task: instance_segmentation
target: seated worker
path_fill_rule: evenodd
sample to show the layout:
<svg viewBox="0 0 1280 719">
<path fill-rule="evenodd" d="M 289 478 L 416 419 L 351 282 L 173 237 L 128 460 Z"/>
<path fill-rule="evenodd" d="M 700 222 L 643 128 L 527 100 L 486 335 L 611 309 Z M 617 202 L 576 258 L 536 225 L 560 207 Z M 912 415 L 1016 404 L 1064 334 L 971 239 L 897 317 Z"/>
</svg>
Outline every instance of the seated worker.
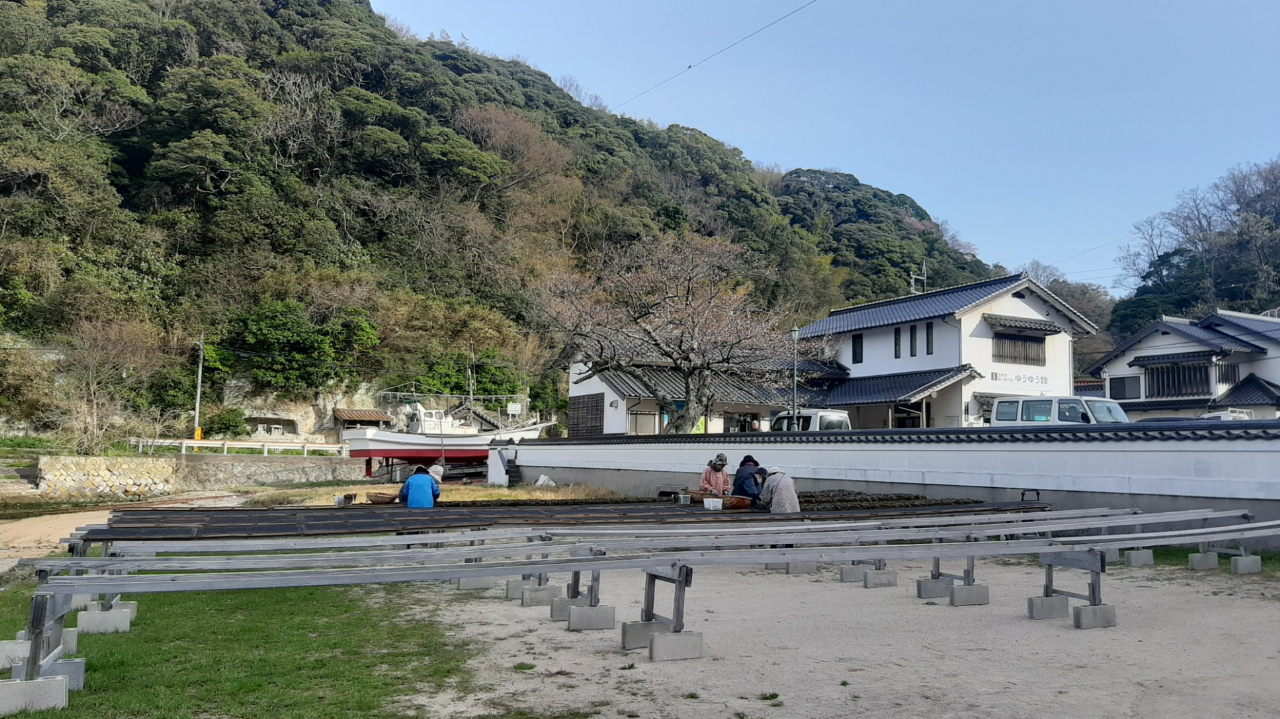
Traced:
<svg viewBox="0 0 1280 719">
<path fill-rule="evenodd" d="M 737 471 L 733 482 L 732 495 L 750 498 L 754 504 L 758 501 L 760 493 L 759 486 L 756 481 L 756 473 L 759 468 L 759 463 L 750 455 L 745 455 Z"/>
<path fill-rule="evenodd" d="M 443 468 L 439 465 L 433 465 L 430 470 L 419 464 L 405 482 L 398 496 L 400 502 L 411 508 L 432 508 L 439 497 L 441 492 L 439 481 L 443 474 Z"/>
<path fill-rule="evenodd" d="M 763 504 L 768 505 L 771 513 L 797 513 L 801 511 L 793 480 L 781 468 L 773 467 L 768 470 L 768 475 L 759 500 Z"/>
<path fill-rule="evenodd" d="M 726 454 L 720 453 L 708 462 L 708 466 L 703 470 L 699 487 L 700 491 L 707 492 L 715 496 L 726 496 L 732 491 L 733 482 L 725 467 L 728 463 Z"/>
</svg>

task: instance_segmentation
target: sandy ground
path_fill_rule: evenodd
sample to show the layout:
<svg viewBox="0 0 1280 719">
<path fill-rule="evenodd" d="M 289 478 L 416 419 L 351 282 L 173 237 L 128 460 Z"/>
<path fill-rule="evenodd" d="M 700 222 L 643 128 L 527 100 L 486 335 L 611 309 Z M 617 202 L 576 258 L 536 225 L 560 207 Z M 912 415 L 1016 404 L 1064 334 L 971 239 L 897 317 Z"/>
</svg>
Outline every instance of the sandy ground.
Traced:
<svg viewBox="0 0 1280 719">
<path fill-rule="evenodd" d="M 1037 563 L 980 562 L 978 580 L 992 588 L 990 606 L 949 607 L 946 600 L 915 599 L 914 579 L 928 574 L 925 564 L 899 564 L 900 587 L 870 590 L 839 582 L 834 566 L 813 575 L 793 575 L 748 568 L 698 568 L 687 598 L 687 627 L 704 633 L 705 659 L 650 664 L 646 650 L 621 651 L 618 631 L 568 632 L 564 623 L 551 623 L 548 607 L 525 608 L 501 598 L 500 589 L 462 593 L 440 584 L 422 585 L 423 613 L 455 626 L 461 638 L 475 640 L 482 653 L 470 662 L 476 677 L 470 694 L 421 695 L 412 699 L 419 717 L 463 717 L 519 708 L 532 712 L 597 711 L 599 716 L 660 717 L 1034 717 L 1235 718 L 1280 716 L 1280 581 L 1167 568 L 1114 568 L 1104 577 L 1103 600 L 1118 607 L 1118 628 L 1083 631 L 1073 629 L 1070 619 L 1033 621 L 1026 618 L 1026 597 L 1038 593 L 1044 573 Z M 638 572 L 606 573 L 601 600 L 617 607 L 618 621 L 638 621 L 644 581 Z M 1056 577 L 1061 588 L 1084 592 L 1087 574 L 1063 570 Z M 670 613 L 670 585 L 659 584 L 659 613 Z M 536 665 L 532 671 L 514 671 L 519 661 Z"/>
</svg>

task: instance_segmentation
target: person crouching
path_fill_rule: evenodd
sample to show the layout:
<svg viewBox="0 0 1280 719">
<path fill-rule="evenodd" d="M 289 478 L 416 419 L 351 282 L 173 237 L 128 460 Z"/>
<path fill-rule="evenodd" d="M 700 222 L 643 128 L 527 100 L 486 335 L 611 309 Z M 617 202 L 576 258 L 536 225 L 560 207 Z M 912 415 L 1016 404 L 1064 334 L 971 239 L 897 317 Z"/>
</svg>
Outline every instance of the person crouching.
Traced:
<svg viewBox="0 0 1280 719">
<path fill-rule="evenodd" d="M 771 513 L 800 513 L 800 507 L 793 480 L 781 468 L 773 467 L 768 470 L 767 477 L 759 499 L 761 504 L 768 505 Z"/>
<path fill-rule="evenodd" d="M 440 483 L 443 473 L 443 467 L 434 464 L 429 470 L 420 464 L 406 480 L 398 496 L 400 502 L 411 508 L 432 508 L 439 497 L 441 492 Z"/>
</svg>

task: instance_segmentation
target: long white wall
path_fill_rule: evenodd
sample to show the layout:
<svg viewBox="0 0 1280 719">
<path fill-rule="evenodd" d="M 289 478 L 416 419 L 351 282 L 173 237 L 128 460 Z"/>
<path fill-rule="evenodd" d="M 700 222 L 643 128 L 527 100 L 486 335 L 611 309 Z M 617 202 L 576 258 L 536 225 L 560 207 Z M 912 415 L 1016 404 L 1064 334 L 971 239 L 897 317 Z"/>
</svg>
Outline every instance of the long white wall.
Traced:
<svg viewBox="0 0 1280 719">
<path fill-rule="evenodd" d="M 988 489 L 1026 490 L 1280 501 L 1280 476 L 1273 470 L 1280 453 L 1280 439 L 1224 441 L 1146 441 L 937 444 L 928 443 L 823 445 L 774 442 L 725 444 L 697 443 L 519 445 L 512 448 L 521 468 L 534 474 L 544 473 L 556 479 L 558 470 L 573 470 L 577 481 L 587 475 L 581 470 L 628 473 L 642 485 L 647 475 L 656 484 L 687 475 L 689 486 L 695 486 L 699 472 L 717 452 L 725 451 L 734 467 L 744 454 L 751 454 L 766 466 L 780 466 L 797 478 L 919 487 L 922 494 L 930 486 Z"/>
</svg>

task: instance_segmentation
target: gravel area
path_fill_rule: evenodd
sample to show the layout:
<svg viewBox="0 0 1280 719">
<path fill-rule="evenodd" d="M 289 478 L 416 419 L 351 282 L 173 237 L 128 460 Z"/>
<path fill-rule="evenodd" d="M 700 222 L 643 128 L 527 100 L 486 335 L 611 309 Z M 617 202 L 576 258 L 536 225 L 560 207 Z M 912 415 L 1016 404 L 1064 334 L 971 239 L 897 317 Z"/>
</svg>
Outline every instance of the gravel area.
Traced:
<svg viewBox="0 0 1280 719">
<path fill-rule="evenodd" d="M 621 651 L 618 631 L 567 632 L 565 623 L 551 623 L 547 607 L 527 608 L 501 598 L 501 589 L 463 593 L 439 583 L 422 585 L 422 614 L 458 627 L 459 636 L 475 641 L 481 652 L 470 664 L 476 676 L 469 694 L 420 695 L 409 700 L 410 713 L 425 717 L 463 717 L 515 710 L 549 714 L 572 710 L 627 717 L 1034 717 L 1240 718 L 1280 716 L 1280 612 L 1280 580 L 1159 567 L 1112 567 L 1104 579 L 1103 600 L 1118 606 L 1118 628 L 1075 631 L 1069 619 L 1033 621 L 1026 618 L 1026 597 L 1039 593 L 1044 571 L 1034 562 L 978 562 L 978 581 L 991 586 L 991 605 L 951 608 L 945 600 L 917 600 L 913 580 L 928 575 L 925 563 L 898 563 L 899 587 L 878 589 L 839 583 L 836 566 L 824 566 L 818 574 L 790 576 L 761 568 L 698 568 L 687 598 L 687 627 L 704 633 L 705 659 L 650 664 L 646 650 Z M 619 621 L 638 621 L 643 582 L 639 572 L 605 574 L 602 602 L 616 606 Z M 1062 570 L 1056 575 L 1059 587 L 1084 592 L 1086 573 Z M 659 584 L 659 613 L 670 612 L 670 585 Z M 514 670 L 523 661 L 534 668 Z"/>
</svg>

